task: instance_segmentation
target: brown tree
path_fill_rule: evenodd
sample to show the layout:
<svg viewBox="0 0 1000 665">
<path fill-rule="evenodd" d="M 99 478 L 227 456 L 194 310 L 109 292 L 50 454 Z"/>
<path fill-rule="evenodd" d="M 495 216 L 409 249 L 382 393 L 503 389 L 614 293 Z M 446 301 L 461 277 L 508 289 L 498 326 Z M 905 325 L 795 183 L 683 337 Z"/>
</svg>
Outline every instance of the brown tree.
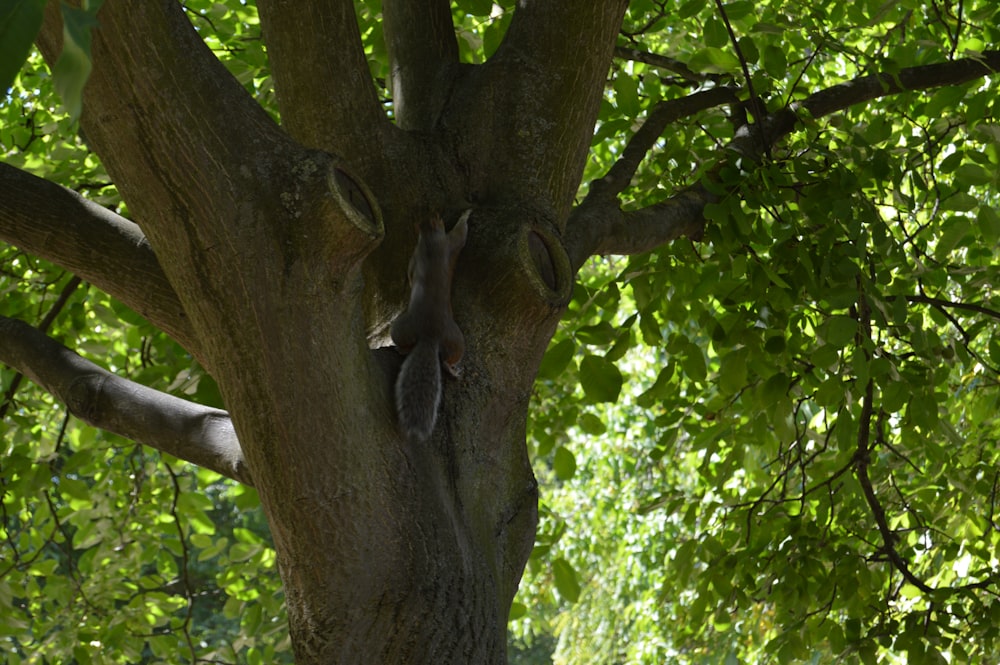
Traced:
<svg viewBox="0 0 1000 665">
<path fill-rule="evenodd" d="M 703 209 L 723 191 L 703 184 L 681 189 L 658 205 L 624 212 L 619 199 L 642 159 L 674 119 L 749 97 L 744 91 L 719 86 L 654 108 L 613 169 L 576 200 L 627 1 L 519 3 L 500 47 L 483 65 L 460 64 L 449 4 L 384 0 L 384 31 L 391 64 L 392 114 L 386 114 L 369 73 L 351 0 L 257 2 L 280 107 L 280 125 L 267 114 L 207 48 L 180 5 L 170 0 L 109 2 L 100 10 L 80 127 L 128 205 L 129 220 L 25 172 L 0 164 L 0 238 L 66 268 L 134 308 L 187 349 L 218 382 L 228 411 L 209 409 L 119 379 L 16 320 L 1 319 L 0 358 L 61 398 L 78 418 L 227 475 L 258 489 L 278 554 L 296 662 L 503 663 L 506 617 L 535 537 L 538 491 L 524 444 L 527 408 L 537 367 L 570 297 L 576 271 L 593 254 L 635 254 L 703 229 Z M 407 303 L 406 267 L 416 239 L 413 226 L 439 213 L 450 227 L 467 208 L 472 210 L 453 285 L 453 311 L 467 341 L 460 379 L 446 379 L 440 416 L 431 440 L 413 448 L 397 430 L 392 386 L 401 358 L 388 341 L 389 326 Z M 745 126 L 718 159 L 734 154 L 758 160 L 808 112 L 814 119 L 878 96 L 971 80 L 1000 67 L 1000 53 L 861 79 L 813 94 L 797 105 Z M 62 47 L 59 11 L 50 3 L 38 47 L 52 63 Z"/>
</svg>

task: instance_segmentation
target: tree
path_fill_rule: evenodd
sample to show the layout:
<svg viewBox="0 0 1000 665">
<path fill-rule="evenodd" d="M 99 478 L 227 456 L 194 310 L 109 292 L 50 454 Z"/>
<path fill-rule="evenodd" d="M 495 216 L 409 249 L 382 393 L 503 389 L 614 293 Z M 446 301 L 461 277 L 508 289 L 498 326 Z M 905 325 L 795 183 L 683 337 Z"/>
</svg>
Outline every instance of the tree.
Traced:
<svg viewBox="0 0 1000 665">
<path fill-rule="evenodd" d="M 103 4 L 91 34 L 82 15 L 47 4 L 36 45 L 50 66 L 66 51 L 91 70 L 83 92 L 79 144 L 101 159 L 71 164 L 70 190 L 31 173 L 56 175 L 59 149 L 33 146 L 43 129 L 12 95 L 6 115 L 25 118 L 3 137 L 8 163 L 0 166 L 0 237 L 20 251 L 10 271 L 29 281 L 39 258 L 75 274 L 113 298 L 90 314 L 82 303 L 77 329 L 123 322 L 165 332 L 179 346 L 156 342 L 205 381 L 201 403 L 142 386 L 81 357 L 21 320 L 3 317 L 0 359 L 51 393 L 79 419 L 255 488 L 267 519 L 281 577 L 295 662 L 504 662 L 508 613 L 537 536 L 537 488 L 525 436 L 532 391 L 540 393 L 531 451 L 566 479 L 575 460 L 560 434 L 572 426 L 597 436 L 608 427 L 593 411 L 560 403 L 548 390 L 579 382 L 585 403 L 616 402 L 624 381 L 617 363 L 639 341 L 661 355 L 637 406 L 652 411 L 645 430 L 653 460 L 675 457 L 710 481 L 698 507 L 686 493 L 662 494 L 646 509 L 694 515 L 670 547 L 674 562 L 660 591 L 691 617 L 674 635 L 700 645 L 707 616 L 719 631 L 733 613 L 766 607 L 768 648 L 786 658 L 808 653 L 808 636 L 829 640 L 828 653 L 873 659 L 878 648 L 961 655 L 961 637 L 975 635 L 989 654 L 996 587 L 996 342 L 997 159 L 996 92 L 998 9 L 986 0 L 958 5 L 836 3 L 823 9 L 613 0 L 588 3 L 447 3 L 258 2 L 255 8 L 162 1 Z M 447 382 L 437 428 L 426 445 L 405 443 L 396 427 L 391 387 L 401 359 L 388 344 L 388 328 L 407 303 L 406 271 L 418 224 L 439 213 L 450 224 L 472 210 L 453 286 L 454 312 L 467 342 L 461 379 Z M 85 557 L 95 535 L 53 503 L 48 541 L 9 541 L 13 569 L 41 574 Z M 43 471 L 16 458 L 4 468 L 5 506 L 43 481 L 84 502 L 96 479 L 81 480 L 53 449 Z M 207 511 L 172 472 L 171 525 L 187 543 L 181 513 Z M 588 258 L 630 255 L 596 291 Z M 573 563 L 562 557 L 551 564 L 561 593 L 575 596 Z M 161 565 L 191 576 L 193 550 L 178 545 Z M 103 168 L 115 189 L 97 188 L 102 205 L 83 195 Z M 124 368 L 134 353 L 116 351 L 102 364 Z M 727 514 L 726 531 L 706 535 L 716 513 Z M 22 402 L 7 417 L 30 428 Z M 842 594 L 845 579 L 858 580 L 859 598 Z M 115 338 L 116 348 L 137 348 L 136 338 Z M 206 658 L 188 636 L 188 659 Z M 4 513 L 8 535 L 22 517 Z M 253 536 L 231 515 L 231 532 Z M 961 503 L 947 497 L 969 482 Z M 61 83 L 70 109 L 75 87 Z"/>
</svg>

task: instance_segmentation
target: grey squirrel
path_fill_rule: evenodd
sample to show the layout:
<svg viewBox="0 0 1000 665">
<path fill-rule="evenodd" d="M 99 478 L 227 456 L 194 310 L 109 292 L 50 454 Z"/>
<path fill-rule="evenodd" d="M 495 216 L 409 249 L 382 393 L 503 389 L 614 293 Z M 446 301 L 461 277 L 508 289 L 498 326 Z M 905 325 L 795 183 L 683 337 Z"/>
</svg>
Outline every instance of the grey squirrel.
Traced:
<svg viewBox="0 0 1000 665">
<path fill-rule="evenodd" d="M 443 221 L 437 215 L 420 227 L 417 244 L 409 264 L 410 298 L 407 310 L 394 321 L 390 330 L 391 338 L 401 352 L 406 354 L 396 381 L 395 396 L 400 429 L 409 441 L 422 442 L 429 437 L 435 425 L 442 392 L 442 365 L 453 376 L 459 376 L 457 365 L 464 352 L 464 336 L 454 321 L 451 303 L 451 286 L 458 255 L 465 244 L 468 230 L 467 223 L 471 210 L 466 210 L 450 232 L 446 232 Z"/>
</svg>

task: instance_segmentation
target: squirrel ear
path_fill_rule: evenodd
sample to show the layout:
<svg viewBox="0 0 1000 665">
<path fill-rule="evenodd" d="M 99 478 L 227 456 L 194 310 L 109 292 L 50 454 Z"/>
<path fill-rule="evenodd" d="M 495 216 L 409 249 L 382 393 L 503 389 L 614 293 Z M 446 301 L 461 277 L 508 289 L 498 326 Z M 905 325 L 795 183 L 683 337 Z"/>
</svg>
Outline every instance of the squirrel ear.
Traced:
<svg viewBox="0 0 1000 665">
<path fill-rule="evenodd" d="M 471 214 L 472 210 L 468 209 L 462 213 L 457 222 L 448 233 L 451 246 L 461 248 L 465 243 L 467 237 L 468 229 L 467 221 Z"/>
</svg>

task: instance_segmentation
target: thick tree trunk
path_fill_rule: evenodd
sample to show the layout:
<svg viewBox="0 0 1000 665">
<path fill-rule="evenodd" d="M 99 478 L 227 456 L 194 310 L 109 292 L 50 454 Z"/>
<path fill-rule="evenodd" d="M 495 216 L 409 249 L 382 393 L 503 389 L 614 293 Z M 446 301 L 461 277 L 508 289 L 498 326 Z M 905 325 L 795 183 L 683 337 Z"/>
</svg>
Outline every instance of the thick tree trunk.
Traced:
<svg viewBox="0 0 1000 665">
<path fill-rule="evenodd" d="M 81 123 L 147 239 L 182 310 L 175 325 L 218 382 L 242 449 L 245 468 L 259 493 L 271 528 L 286 595 L 296 663 L 503 663 L 507 614 L 536 534 L 537 490 L 524 445 L 527 403 L 538 364 L 571 292 L 572 268 L 560 238 L 579 182 L 625 0 L 560 8 L 533 2 L 517 10 L 505 45 L 487 67 L 460 67 L 445 3 L 429 14 L 413 13 L 406 2 L 385 1 L 386 25 L 400 103 L 399 127 L 388 123 L 369 81 L 350 2 L 259 2 L 285 128 L 276 126 L 208 51 L 176 2 L 159 0 L 144 3 L 108 2 L 101 10 Z M 401 356 L 381 347 L 390 322 L 406 303 L 406 266 L 416 238 L 412 225 L 439 211 L 450 225 L 461 208 L 474 209 L 453 284 L 454 315 L 467 340 L 461 379 L 446 379 L 438 426 L 426 444 L 407 444 L 397 430 L 392 387 Z M 50 6 L 40 45 L 50 63 L 58 53 L 62 34 L 57 11 Z M 330 85 L 314 85 L 316 71 L 326 72 Z M 169 330 L 171 310 L 156 308 Z"/>
<path fill-rule="evenodd" d="M 298 484 L 296 490 L 273 489 L 281 504 L 269 508 L 286 596 L 297 663 L 504 663 L 506 615 L 534 537 L 536 494 L 530 470 L 525 463 L 517 475 L 523 487 L 515 505 L 499 495 L 486 506 L 482 500 L 467 504 L 461 499 L 476 481 L 460 477 L 454 456 L 439 451 L 455 442 L 447 432 L 418 449 L 406 449 L 393 434 L 379 441 L 370 437 L 350 442 L 353 447 L 389 451 L 379 464 L 348 473 L 344 484 L 329 482 L 321 471 L 313 472 L 314 490 L 302 487 L 303 475 L 288 474 L 287 480 Z M 299 499 L 288 504 L 287 496 Z"/>
</svg>

